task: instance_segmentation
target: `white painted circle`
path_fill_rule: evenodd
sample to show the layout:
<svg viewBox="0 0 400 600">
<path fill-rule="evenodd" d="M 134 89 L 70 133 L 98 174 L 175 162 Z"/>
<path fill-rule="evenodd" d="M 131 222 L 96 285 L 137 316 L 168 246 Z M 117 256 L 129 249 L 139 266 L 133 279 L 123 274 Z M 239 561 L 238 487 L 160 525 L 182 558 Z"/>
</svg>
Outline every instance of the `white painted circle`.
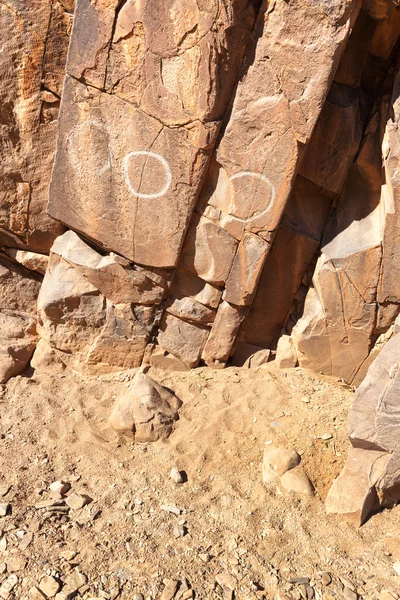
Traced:
<svg viewBox="0 0 400 600">
<path fill-rule="evenodd" d="M 172 174 L 168 163 L 164 157 L 153 152 L 147 151 L 133 151 L 126 155 L 123 160 L 123 168 L 126 182 L 131 193 L 139 198 L 154 199 L 161 197 L 168 191 L 172 181 Z M 151 194 L 138 192 L 134 187 L 130 179 L 128 169 L 131 158 L 136 156 L 147 156 L 158 161 L 163 167 L 165 171 L 165 182 L 162 188 L 158 191 Z"/>
<path fill-rule="evenodd" d="M 273 185 L 270 181 L 265 175 L 258 173 L 250 171 L 242 171 L 230 177 L 230 181 L 246 177 L 256 178 L 268 185 L 271 191 L 271 197 L 267 207 L 262 211 L 258 214 L 253 216 L 246 219 L 243 219 L 234 215 L 238 220 L 245 222 L 250 223 L 254 220 L 258 219 L 269 211 L 273 204 L 275 200 L 275 189 Z"/>
</svg>

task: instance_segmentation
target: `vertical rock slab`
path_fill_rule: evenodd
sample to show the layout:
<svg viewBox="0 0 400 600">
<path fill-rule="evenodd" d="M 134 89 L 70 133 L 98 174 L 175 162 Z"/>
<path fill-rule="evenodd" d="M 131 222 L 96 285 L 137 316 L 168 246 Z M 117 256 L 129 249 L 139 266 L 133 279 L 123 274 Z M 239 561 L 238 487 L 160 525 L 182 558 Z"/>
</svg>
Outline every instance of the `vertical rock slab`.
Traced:
<svg viewBox="0 0 400 600">
<path fill-rule="evenodd" d="M 55 147 L 56 124 L 58 109 L 61 77 L 66 59 L 69 28 L 72 15 L 66 12 L 58 1 L 36 0 L 27 3 L 15 0 L 0 5 L 0 26 L 3 34 L 0 67 L 1 82 L 0 103 L 3 108 L 1 118 L 2 133 L 0 141 L 0 153 L 2 157 L 0 169 L 0 243 L 9 246 L 27 247 L 38 252 L 47 252 L 61 229 L 59 225 L 47 216 L 46 209 L 50 176 Z"/>
<path fill-rule="evenodd" d="M 202 358 L 208 366 L 216 368 L 223 368 L 231 355 L 239 329 L 244 317 L 243 307 L 237 306 L 233 306 L 224 300 L 220 305 L 212 328 L 202 354 Z"/>
<path fill-rule="evenodd" d="M 194 0 L 188 0 L 184 5 L 176 0 L 143 2 L 104 0 L 94 3 L 87 0 L 78 0 L 67 66 L 68 75 L 64 88 L 60 118 L 59 138 L 49 202 L 49 214 L 98 243 L 120 253 L 136 263 L 154 267 L 174 267 L 177 263 L 183 240 L 222 118 L 228 104 L 256 17 L 259 1 L 226 3 L 212 0 L 199 6 Z"/>
<path fill-rule="evenodd" d="M 370 367 L 366 376 L 356 392 L 350 418 L 350 441 L 352 445 L 345 468 L 333 484 L 327 499 L 327 510 L 340 515 L 358 526 L 363 523 L 372 510 L 385 506 L 390 508 L 400 500 L 400 456 L 398 440 L 400 421 L 400 337 L 398 333 L 388 341 L 379 355 Z"/>
</svg>

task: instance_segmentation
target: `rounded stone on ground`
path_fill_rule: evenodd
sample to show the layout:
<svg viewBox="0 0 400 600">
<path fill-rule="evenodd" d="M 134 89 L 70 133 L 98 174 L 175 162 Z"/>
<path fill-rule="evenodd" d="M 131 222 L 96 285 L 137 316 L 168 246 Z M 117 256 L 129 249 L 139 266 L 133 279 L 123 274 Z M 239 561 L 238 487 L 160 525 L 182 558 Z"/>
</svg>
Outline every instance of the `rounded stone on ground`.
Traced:
<svg viewBox="0 0 400 600">
<path fill-rule="evenodd" d="M 268 483 L 275 479 L 275 477 L 281 477 L 282 475 L 300 464 L 301 459 L 298 453 L 292 449 L 280 448 L 274 448 L 270 447 L 265 449 L 263 461 L 263 480 Z"/>
<path fill-rule="evenodd" d="M 314 490 L 311 482 L 306 474 L 302 471 L 298 471 L 290 470 L 283 475 L 280 479 L 280 483 L 282 484 L 282 487 L 288 491 L 293 491 L 296 493 L 304 495 L 313 496 L 314 494 Z"/>
</svg>

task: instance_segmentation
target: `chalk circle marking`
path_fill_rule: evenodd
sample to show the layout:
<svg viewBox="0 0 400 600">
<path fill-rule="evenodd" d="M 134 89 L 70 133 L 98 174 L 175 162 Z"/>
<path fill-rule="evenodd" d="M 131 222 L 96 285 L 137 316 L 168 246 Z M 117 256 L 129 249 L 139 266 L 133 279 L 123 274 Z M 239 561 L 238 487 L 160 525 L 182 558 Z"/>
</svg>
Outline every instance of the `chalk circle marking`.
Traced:
<svg viewBox="0 0 400 600">
<path fill-rule="evenodd" d="M 108 133 L 103 123 L 92 119 L 88 119 L 75 127 L 69 137 L 67 143 L 70 155 L 75 168 L 79 168 L 82 163 L 82 158 L 76 147 L 77 146 L 76 142 L 80 132 L 89 127 L 98 130 L 103 135 L 108 146 Z M 92 167 L 94 174 L 99 176 L 102 175 L 111 168 L 111 155 L 108 150 L 108 157 L 103 166 Z"/>
<path fill-rule="evenodd" d="M 252 217 L 245 219 L 238 217 L 233 214 L 233 216 L 239 220 L 247 223 L 251 223 L 252 221 L 257 220 L 262 216 L 268 213 L 274 203 L 275 199 L 275 189 L 273 185 L 270 181 L 265 175 L 250 171 L 242 171 L 230 177 L 229 179 L 232 183 L 232 181 L 246 177 L 256 178 L 265 183 L 269 186 L 271 193 L 271 197 L 266 208 L 262 211 Z"/>
<path fill-rule="evenodd" d="M 133 151 L 126 155 L 123 160 L 123 168 L 127 185 L 132 194 L 139 198 L 150 199 L 155 199 L 163 196 L 168 190 L 172 181 L 172 174 L 167 160 L 162 156 L 153 152 L 147 151 Z M 129 164 L 132 158 L 138 156 L 144 156 L 149 157 L 159 162 L 163 167 L 165 171 L 165 182 L 162 188 L 157 192 L 149 194 L 150 193 L 142 193 L 136 190 L 132 184 L 129 175 Z"/>
</svg>

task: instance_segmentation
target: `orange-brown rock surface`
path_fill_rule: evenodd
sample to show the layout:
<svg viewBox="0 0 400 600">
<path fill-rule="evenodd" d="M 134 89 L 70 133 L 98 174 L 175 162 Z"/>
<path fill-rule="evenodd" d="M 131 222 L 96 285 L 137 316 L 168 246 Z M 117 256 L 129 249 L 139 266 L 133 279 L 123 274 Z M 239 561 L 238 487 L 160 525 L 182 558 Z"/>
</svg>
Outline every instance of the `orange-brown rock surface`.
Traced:
<svg viewBox="0 0 400 600">
<path fill-rule="evenodd" d="M 358 385 L 373 373 L 378 387 L 385 384 L 375 373 L 387 352 L 400 306 L 399 135 L 399 65 L 400 5 L 392 0 L 342 0 L 289 2 L 282 0 L 147 0 L 76 0 L 20 0 L 0 4 L 0 24 L 4 33 L 1 50 L 0 297 L 2 381 L 25 368 L 37 343 L 32 365 L 38 369 L 69 367 L 84 374 L 110 372 L 149 363 L 166 369 L 189 369 L 201 364 L 220 369 L 230 362 L 250 367 L 275 358 L 283 369 L 297 364 Z M 355 444 L 352 468 L 335 484 L 338 489 L 363 474 L 371 459 Z M 356 519 L 362 520 L 370 508 L 371 491 L 361 485 L 364 505 Z M 393 454 L 392 446 L 381 443 L 369 451 Z M 377 478 L 373 488 L 381 493 L 390 480 Z M 361 387 L 356 401 L 362 404 L 366 391 Z"/>
</svg>

